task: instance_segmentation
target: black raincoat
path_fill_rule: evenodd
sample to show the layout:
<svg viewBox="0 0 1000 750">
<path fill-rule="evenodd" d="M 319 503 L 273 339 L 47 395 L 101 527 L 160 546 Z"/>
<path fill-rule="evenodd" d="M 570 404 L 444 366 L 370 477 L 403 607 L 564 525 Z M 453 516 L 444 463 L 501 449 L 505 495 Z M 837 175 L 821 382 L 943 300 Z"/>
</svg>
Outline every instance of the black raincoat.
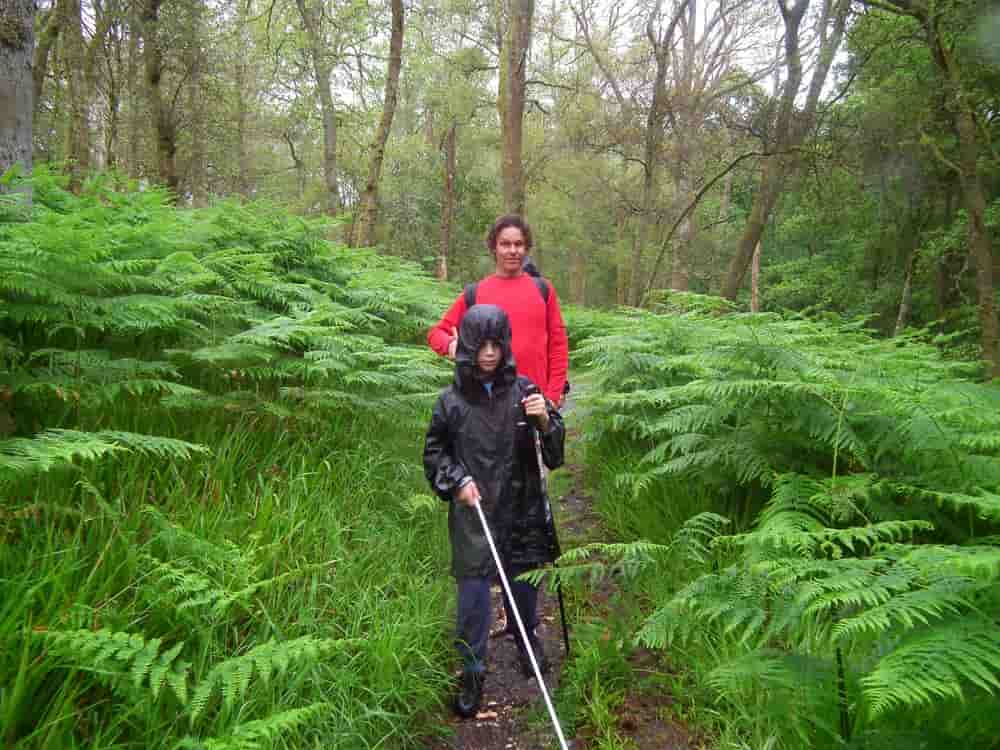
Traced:
<svg viewBox="0 0 1000 750">
<path fill-rule="evenodd" d="M 457 349 L 455 382 L 439 396 L 425 440 L 424 459 L 425 475 L 438 496 L 449 503 L 449 533 L 452 550 L 452 574 L 457 577 L 489 577 L 496 573 L 495 565 L 475 509 L 459 503 L 453 498 L 463 477 L 472 477 L 480 490 L 482 507 L 506 569 L 524 571 L 554 560 L 554 538 L 547 500 L 543 494 L 534 438 L 535 426 L 526 418 L 520 401 L 535 387 L 529 379 L 517 376 L 511 348 L 510 326 L 506 314 L 494 305 L 475 305 L 462 318 Z M 541 435 L 541 454 L 550 470 L 562 465 L 565 430 L 560 414 L 549 405 L 549 430 Z M 476 372 L 476 355 L 484 340 L 494 339 L 502 349 L 501 362 L 493 376 L 493 390 L 487 391 Z"/>
</svg>

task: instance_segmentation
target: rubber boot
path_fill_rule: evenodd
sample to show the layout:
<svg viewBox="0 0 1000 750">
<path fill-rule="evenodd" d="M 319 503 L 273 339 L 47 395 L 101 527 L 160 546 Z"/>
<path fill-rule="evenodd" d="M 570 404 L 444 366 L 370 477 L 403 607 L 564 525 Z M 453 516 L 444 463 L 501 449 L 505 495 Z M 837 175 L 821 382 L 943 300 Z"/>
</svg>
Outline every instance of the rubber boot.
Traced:
<svg viewBox="0 0 1000 750">
<path fill-rule="evenodd" d="M 470 670 L 464 670 L 460 686 L 455 699 L 455 709 L 457 714 L 464 718 L 472 718 L 477 714 L 481 706 L 484 680 L 485 675 L 481 672 Z"/>
</svg>

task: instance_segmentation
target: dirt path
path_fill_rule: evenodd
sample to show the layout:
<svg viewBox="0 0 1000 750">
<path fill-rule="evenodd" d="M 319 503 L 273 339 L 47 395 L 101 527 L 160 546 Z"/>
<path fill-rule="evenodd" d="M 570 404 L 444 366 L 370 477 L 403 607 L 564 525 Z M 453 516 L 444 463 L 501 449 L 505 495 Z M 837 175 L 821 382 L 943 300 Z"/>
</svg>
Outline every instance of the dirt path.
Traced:
<svg viewBox="0 0 1000 750">
<path fill-rule="evenodd" d="M 547 750 L 558 745 L 548 720 L 532 722 L 529 718 L 535 708 L 544 713 L 544 703 L 535 678 L 526 678 L 521 674 L 514 640 L 503 637 L 491 638 L 488 670 L 484 689 L 482 709 L 475 719 L 462 720 L 452 714 L 446 721 L 455 735 L 434 741 L 427 745 L 427 750 Z M 550 694 L 556 689 L 564 657 L 558 607 L 553 595 L 540 592 L 540 624 L 536 631 L 551 663 L 551 669 L 545 677 Z M 499 589 L 494 589 L 494 612 L 498 611 L 500 596 Z"/>
</svg>

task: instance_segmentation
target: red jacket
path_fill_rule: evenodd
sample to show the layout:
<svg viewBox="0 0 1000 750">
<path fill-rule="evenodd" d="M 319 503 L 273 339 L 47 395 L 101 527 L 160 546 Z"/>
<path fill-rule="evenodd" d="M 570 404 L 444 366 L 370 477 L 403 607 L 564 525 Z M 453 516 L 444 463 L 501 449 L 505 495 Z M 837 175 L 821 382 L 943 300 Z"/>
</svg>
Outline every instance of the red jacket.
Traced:
<svg viewBox="0 0 1000 750">
<path fill-rule="evenodd" d="M 526 273 L 510 278 L 491 275 L 477 284 L 476 302 L 480 304 L 495 304 L 506 312 L 512 328 L 512 347 L 518 374 L 525 376 L 537 384 L 549 400 L 558 404 L 562 396 L 568 368 L 568 341 L 557 295 L 553 286 L 549 284 L 548 302 L 544 300 L 532 277 Z M 452 336 L 452 328 L 457 329 L 467 308 L 463 293 L 428 334 L 428 343 L 438 354 L 446 355 Z"/>
</svg>

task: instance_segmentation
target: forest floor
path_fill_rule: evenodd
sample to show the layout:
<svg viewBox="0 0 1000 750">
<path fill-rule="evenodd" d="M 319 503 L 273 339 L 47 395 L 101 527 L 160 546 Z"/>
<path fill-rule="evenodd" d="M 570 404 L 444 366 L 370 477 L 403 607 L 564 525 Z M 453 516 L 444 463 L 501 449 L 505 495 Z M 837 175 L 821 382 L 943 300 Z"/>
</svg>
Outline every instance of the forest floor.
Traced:
<svg viewBox="0 0 1000 750">
<path fill-rule="evenodd" d="M 481 710 L 474 719 L 462 720 L 454 714 L 449 703 L 442 718 L 444 735 L 427 741 L 423 750 L 550 750 L 560 746 L 535 677 L 525 678 L 520 669 L 516 645 L 512 638 L 491 636 L 489 660 Z M 693 750 L 704 746 L 695 732 L 673 718 L 671 694 L 633 687 L 627 689 L 622 701 L 615 709 L 614 733 L 617 739 L 610 742 L 605 728 L 599 737 L 596 727 L 580 725 L 575 737 L 566 736 L 572 750 L 602 750 L 607 747 L 628 750 Z M 558 472 L 567 474 L 559 484 L 568 487 L 555 501 L 555 515 L 563 548 L 568 549 L 584 543 L 608 538 L 585 485 L 585 468 L 572 458 L 579 452 L 569 449 L 567 464 Z M 551 697 L 558 689 L 566 658 L 557 596 L 543 585 L 539 595 L 539 625 L 536 630 L 552 668 L 544 677 Z M 609 613 L 615 602 L 615 583 L 606 583 L 597 591 L 588 591 L 587 620 L 598 622 Z M 639 672 L 663 670 L 656 654 L 640 649 L 629 656 L 630 667 Z M 501 593 L 498 585 L 493 592 L 494 630 L 500 607 Z M 576 420 L 570 416 L 567 443 L 579 438 Z M 570 636 L 572 648 L 573 625 L 570 621 Z"/>
</svg>

